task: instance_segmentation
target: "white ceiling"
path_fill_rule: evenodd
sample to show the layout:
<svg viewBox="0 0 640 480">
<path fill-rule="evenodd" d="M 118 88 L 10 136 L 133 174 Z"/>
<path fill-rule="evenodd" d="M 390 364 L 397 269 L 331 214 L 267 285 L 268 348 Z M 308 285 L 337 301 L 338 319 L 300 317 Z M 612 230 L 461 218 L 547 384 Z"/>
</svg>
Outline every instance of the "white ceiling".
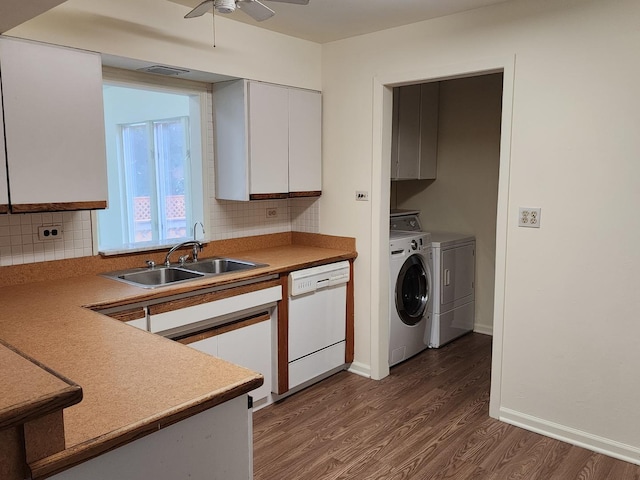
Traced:
<svg viewBox="0 0 640 480">
<path fill-rule="evenodd" d="M 276 12 L 275 16 L 262 22 L 256 22 L 246 14 L 237 10 L 226 17 L 274 31 L 319 43 L 323 43 L 408 24 L 495 4 L 502 3 L 510 0 L 310 0 L 307 6 L 283 3 L 269 0 L 260 0 Z M 168 0 L 192 8 L 199 4 L 202 0 Z"/>
</svg>

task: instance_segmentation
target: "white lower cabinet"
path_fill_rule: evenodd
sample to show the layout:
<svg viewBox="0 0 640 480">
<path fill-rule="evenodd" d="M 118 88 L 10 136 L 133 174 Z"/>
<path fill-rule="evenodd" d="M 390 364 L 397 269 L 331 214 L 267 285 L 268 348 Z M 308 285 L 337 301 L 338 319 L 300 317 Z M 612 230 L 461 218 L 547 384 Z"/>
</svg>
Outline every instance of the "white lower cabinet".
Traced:
<svg viewBox="0 0 640 480">
<path fill-rule="evenodd" d="M 151 332 L 160 334 L 198 350 L 262 374 L 264 378 L 264 384 L 251 392 L 256 408 L 271 403 L 272 369 L 272 357 L 275 341 L 272 337 L 273 326 L 277 321 L 277 303 L 282 297 L 282 288 L 278 285 L 254 290 L 209 301 L 207 294 L 149 306 L 149 324 Z M 210 295 L 223 295 L 221 291 Z M 181 308 L 181 301 L 188 305 Z"/>
<path fill-rule="evenodd" d="M 129 321 L 125 322 L 126 324 L 143 330 L 147 330 L 147 324 L 146 317 Z"/>
<path fill-rule="evenodd" d="M 271 328 L 271 315 L 261 317 L 260 322 L 244 326 L 240 325 L 235 329 L 214 335 L 205 339 L 186 344 L 195 349 L 260 373 L 264 376 L 264 385 L 250 392 L 257 406 L 261 406 L 271 394 L 271 359 L 272 353 Z M 252 319 L 245 322 L 250 323 Z"/>
</svg>

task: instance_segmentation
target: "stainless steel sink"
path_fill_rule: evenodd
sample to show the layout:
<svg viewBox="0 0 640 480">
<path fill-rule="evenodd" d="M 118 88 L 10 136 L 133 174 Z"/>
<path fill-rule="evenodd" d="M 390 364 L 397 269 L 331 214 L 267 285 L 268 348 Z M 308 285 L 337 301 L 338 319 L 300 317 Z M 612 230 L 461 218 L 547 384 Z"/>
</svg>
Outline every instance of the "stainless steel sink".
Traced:
<svg viewBox="0 0 640 480">
<path fill-rule="evenodd" d="M 145 288 L 153 288 L 204 277 L 204 274 L 197 272 L 174 267 L 153 267 L 155 268 L 135 269 L 108 273 L 103 276 Z"/>
<path fill-rule="evenodd" d="M 191 263 L 185 263 L 180 267 L 190 271 L 191 271 L 209 274 L 218 274 L 230 272 L 239 271 L 266 266 L 267 265 L 227 258 L 214 258 L 210 259 L 206 259 Z"/>
<path fill-rule="evenodd" d="M 268 265 L 227 258 L 213 258 L 172 266 L 152 266 L 148 268 L 140 268 L 106 273 L 102 276 L 144 288 L 155 288 L 217 275 L 267 266 Z"/>
</svg>

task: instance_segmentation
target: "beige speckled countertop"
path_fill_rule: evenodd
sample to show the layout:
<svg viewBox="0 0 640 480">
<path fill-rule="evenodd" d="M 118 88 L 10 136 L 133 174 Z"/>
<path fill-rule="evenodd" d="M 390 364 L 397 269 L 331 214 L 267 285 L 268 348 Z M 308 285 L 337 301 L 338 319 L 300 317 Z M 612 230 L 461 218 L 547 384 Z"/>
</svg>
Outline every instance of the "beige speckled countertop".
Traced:
<svg viewBox="0 0 640 480">
<path fill-rule="evenodd" d="M 274 273 L 281 273 L 309 266 L 356 257 L 354 240 L 341 237 L 292 233 L 237 241 L 210 242 L 203 256 L 225 255 L 270 265 L 259 269 L 223 275 L 155 289 L 144 289 L 99 276 L 96 272 L 129 268 L 131 257 L 103 261 L 98 257 L 90 257 L 82 267 L 82 259 L 60 262 L 61 267 L 88 273 L 66 278 L 50 265 L 2 267 L 4 274 L 14 274 L 20 284 L 2 287 L 0 297 L 0 339 L 80 386 L 85 394 L 82 401 L 64 411 L 66 450 L 30 465 L 35 477 L 43 478 L 251 390 L 263 382 L 261 375 L 94 312 L 90 308 L 102 308 L 152 299 Z M 37 276 L 37 268 L 47 280 L 31 283 Z"/>
</svg>

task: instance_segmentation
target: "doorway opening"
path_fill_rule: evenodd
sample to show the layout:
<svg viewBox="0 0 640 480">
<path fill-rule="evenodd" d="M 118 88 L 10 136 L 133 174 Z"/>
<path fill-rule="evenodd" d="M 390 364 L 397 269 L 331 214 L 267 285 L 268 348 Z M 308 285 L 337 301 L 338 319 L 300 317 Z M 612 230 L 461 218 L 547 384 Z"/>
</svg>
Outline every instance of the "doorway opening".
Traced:
<svg viewBox="0 0 640 480">
<path fill-rule="evenodd" d="M 373 198 L 379 202 L 373 206 L 372 223 L 374 247 L 373 269 L 380 273 L 372 283 L 372 298 L 379 298 L 378 307 L 372 315 L 372 378 L 382 378 L 390 372 L 387 362 L 389 325 L 388 316 L 389 260 L 388 255 L 390 208 L 420 209 L 424 231 L 441 230 L 475 234 L 479 241 L 477 248 L 482 259 L 477 262 L 477 281 L 480 285 L 474 330 L 493 335 L 493 349 L 490 415 L 498 418 L 501 379 L 502 335 L 504 316 L 504 300 L 510 147 L 514 65 L 514 57 L 507 57 L 444 67 L 416 73 L 379 78 L 374 82 Z M 439 138 L 438 156 L 442 155 L 435 180 L 390 181 L 392 140 L 393 87 L 438 82 L 443 88 L 443 106 Z M 489 107 L 483 109 L 483 90 L 492 92 Z M 484 124 L 483 115 L 491 119 L 488 126 Z M 487 126 L 493 128 L 493 132 L 483 131 Z"/>
</svg>

